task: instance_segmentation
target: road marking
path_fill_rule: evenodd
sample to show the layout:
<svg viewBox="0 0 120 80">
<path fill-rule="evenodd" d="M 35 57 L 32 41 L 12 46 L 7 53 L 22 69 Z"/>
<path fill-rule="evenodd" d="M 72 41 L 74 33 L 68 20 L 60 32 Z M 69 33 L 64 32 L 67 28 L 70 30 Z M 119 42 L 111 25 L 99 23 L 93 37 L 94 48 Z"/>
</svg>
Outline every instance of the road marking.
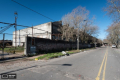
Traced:
<svg viewBox="0 0 120 80">
<path fill-rule="evenodd" d="M 107 60 L 108 50 L 107 51 L 106 58 L 104 66 L 103 76 L 102 80 L 105 80 L 105 73 Z"/>
<path fill-rule="evenodd" d="M 100 78 L 101 71 L 105 60 L 105 59 L 107 55 L 107 50 L 106 50 L 103 60 L 98 73 L 97 77 L 94 79 L 99 80 Z"/>
</svg>

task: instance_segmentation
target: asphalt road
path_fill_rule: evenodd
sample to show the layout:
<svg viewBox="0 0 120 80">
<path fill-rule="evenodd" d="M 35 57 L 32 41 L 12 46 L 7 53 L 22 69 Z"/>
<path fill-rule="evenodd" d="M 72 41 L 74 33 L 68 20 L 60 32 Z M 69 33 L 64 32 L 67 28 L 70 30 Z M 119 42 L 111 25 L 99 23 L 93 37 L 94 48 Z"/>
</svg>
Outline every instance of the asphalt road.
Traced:
<svg viewBox="0 0 120 80">
<path fill-rule="evenodd" d="M 10 69 L 2 71 L 0 73 L 16 73 L 17 75 L 17 80 L 120 80 L 120 50 L 115 49 L 110 47 L 103 47 L 92 50 L 86 51 L 87 52 L 82 52 L 68 56 L 55 59 L 52 59 L 46 62 L 42 62 L 42 63 L 39 61 L 33 61 L 30 66 L 26 67 L 21 67 L 23 66 L 12 68 L 14 69 Z M 1 80 L 3 80 L 2 78 Z M 11 78 L 10 80 L 12 80 Z"/>
</svg>

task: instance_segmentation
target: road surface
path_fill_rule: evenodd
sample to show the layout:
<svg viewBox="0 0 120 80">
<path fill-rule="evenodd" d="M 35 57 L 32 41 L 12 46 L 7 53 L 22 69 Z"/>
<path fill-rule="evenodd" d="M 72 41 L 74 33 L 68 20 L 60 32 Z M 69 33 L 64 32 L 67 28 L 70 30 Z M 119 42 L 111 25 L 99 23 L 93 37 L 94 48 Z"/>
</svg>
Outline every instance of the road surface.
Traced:
<svg viewBox="0 0 120 80">
<path fill-rule="evenodd" d="M 82 52 L 68 56 L 54 59 L 52 59 L 48 61 L 30 61 L 26 63 L 25 62 L 20 65 L 18 63 L 15 67 L 15 64 L 9 66 L 10 64 L 6 66 L 8 68 L 2 67 L 1 68 L 3 69 L 0 69 L 0 73 L 16 73 L 17 75 L 17 80 L 120 80 L 120 50 L 114 49 L 116 48 L 106 47 L 103 47 L 99 48 L 83 52 Z M 0 79 L 3 80 L 5 79 Z"/>
</svg>

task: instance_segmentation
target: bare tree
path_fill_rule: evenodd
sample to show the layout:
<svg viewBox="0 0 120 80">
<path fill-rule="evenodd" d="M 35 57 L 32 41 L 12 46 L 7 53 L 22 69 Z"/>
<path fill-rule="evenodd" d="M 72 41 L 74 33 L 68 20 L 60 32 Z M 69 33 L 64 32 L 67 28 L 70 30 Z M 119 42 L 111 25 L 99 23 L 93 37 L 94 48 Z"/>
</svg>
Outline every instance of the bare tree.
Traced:
<svg viewBox="0 0 120 80">
<path fill-rule="evenodd" d="M 69 27 L 68 27 L 65 29 L 64 30 L 65 26 L 61 27 L 61 32 L 63 33 L 63 37 L 66 38 L 67 42 L 69 40 L 76 41 L 77 38 L 77 49 L 79 49 L 79 39 L 80 41 L 80 42 L 85 43 L 91 42 L 90 41 L 90 36 L 96 37 L 96 36 L 98 32 L 98 28 L 99 30 L 98 26 L 93 25 L 94 21 L 94 17 L 95 18 L 93 15 L 93 19 L 89 19 L 88 17 L 89 13 L 89 11 L 84 7 L 79 6 L 73 10 L 72 11 L 72 12 L 67 14 L 62 17 L 62 21 L 63 25 L 67 25 L 68 26 L 69 24 Z M 92 38 L 91 40 L 93 41 Z M 68 32 L 65 32 L 66 31 Z"/>
<path fill-rule="evenodd" d="M 97 37 L 95 36 L 97 36 L 99 31 L 97 30 L 99 30 L 98 26 L 93 25 L 93 24 L 92 20 L 87 20 L 84 25 L 83 24 L 81 31 L 82 29 L 81 38 L 82 36 L 84 41 L 88 41 L 89 40 L 89 36 Z"/>
<path fill-rule="evenodd" d="M 65 25 L 61 26 L 58 30 L 59 31 L 62 33 L 62 40 L 69 41 L 74 41 L 74 37 L 75 33 L 74 34 L 75 30 L 74 27 L 69 27 L 69 25 Z"/>
<path fill-rule="evenodd" d="M 63 26 L 64 25 L 70 24 L 69 25 L 70 27 L 79 28 L 81 28 L 81 26 L 80 26 L 82 21 L 86 20 L 88 17 L 89 13 L 88 9 L 87 11 L 85 7 L 78 6 L 77 8 L 73 9 L 71 13 L 69 13 L 62 17 Z"/>
<path fill-rule="evenodd" d="M 76 27 L 78 31 L 76 32 L 78 32 L 77 35 L 77 49 L 79 49 L 79 30 L 80 30 L 82 26 L 81 27 L 83 20 L 84 22 L 85 18 L 86 20 L 89 14 L 89 11 L 85 9 L 87 8 L 79 6 L 78 7 L 72 10 L 72 12 L 67 14 L 68 15 L 63 16 L 62 21 L 64 25 L 70 24 L 69 25 L 70 27 L 74 27 L 76 30 Z"/>
<path fill-rule="evenodd" d="M 105 10 L 103 11 L 107 11 L 107 15 L 109 15 L 115 22 L 118 21 L 116 22 L 120 21 L 120 0 L 107 0 L 108 4 L 107 2 L 107 7 L 103 9 Z"/>
<path fill-rule="evenodd" d="M 108 36 L 107 37 L 109 41 L 113 44 L 115 44 L 117 48 L 118 48 L 120 37 L 120 22 L 118 23 L 114 23 L 110 26 L 108 28 L 106 31 L 108 32 Z"/>
<path fill-rule="evenodd" d="M 62 36 L 61 35 L 63 41 L 66 36 L 66 32 L 68 27 L 67 25 L 64 25 L 62 26 L 57 30 L 61 32 Z"/>
</svg>

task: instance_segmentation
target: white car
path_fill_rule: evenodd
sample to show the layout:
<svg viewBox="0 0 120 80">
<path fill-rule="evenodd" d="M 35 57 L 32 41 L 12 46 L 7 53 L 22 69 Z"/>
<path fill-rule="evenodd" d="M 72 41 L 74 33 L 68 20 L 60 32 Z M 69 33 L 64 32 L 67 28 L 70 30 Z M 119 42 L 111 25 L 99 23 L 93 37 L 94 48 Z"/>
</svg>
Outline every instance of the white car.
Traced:
<svg viewBox="0 0 120 80">
<path fill-rule="evenodd" d="M 116 48 L 116 45 L 112 45 L 112 48 Z"/>
</svg>

